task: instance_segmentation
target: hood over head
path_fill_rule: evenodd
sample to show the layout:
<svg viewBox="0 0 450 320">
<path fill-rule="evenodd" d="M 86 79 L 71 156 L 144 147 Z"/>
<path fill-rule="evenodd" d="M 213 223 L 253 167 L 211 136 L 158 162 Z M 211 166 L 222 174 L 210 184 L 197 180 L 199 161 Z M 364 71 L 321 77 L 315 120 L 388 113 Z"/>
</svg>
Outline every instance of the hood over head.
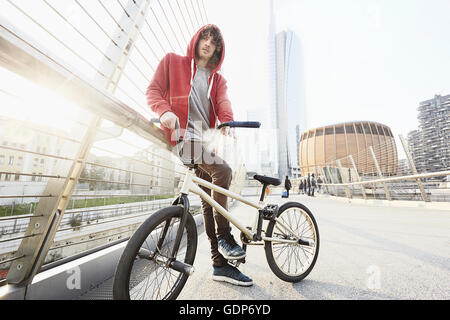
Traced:
<svg viewBox="0 0 450 320">
<path fill-rule="evenodd" d="M 196 47 L 200 37 L 200 35 L 204 30 L 209 28 L 211 27 L 215 28 L 222 36 L 222 34 L 220 30 L 216 25 L 212 24 L 208 24 L 199 29 L 195 35 L 192 38 L 189 44 L 188 45 L 187 51 L 187 55 L 190 59 L 194 59 L 195 60 L 196 51 Z M 223 40 L 223 36 L 222 39 L 222 49 L 221 56 L 219 61 L 211 70 L 211 74 L 213 74 L 219 70 L 220 70 L 222 64 L 224 59 L 225 53 L 225 44 Z"/>
</svg>

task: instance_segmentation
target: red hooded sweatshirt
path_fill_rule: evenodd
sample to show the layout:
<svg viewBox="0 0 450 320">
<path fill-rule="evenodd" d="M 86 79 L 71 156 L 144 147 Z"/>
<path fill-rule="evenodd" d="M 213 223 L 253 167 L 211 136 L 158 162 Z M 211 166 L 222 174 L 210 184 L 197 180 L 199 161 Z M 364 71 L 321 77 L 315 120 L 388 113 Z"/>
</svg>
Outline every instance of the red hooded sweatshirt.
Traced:
<svg viewBox="0 0 450 320">
<path fill-rule="evenodd" d="M 199 30 L 191 40 L 188 46 L 186 56 L 181 56 L 174 53 L 169 53 L 163 58 L 159 64 L 151 82 L 147 90 L 147 102 L 152 111 L 157 113 L 160 118 L 165 112 L 171 111 L 178 117 L 181 129 L 179 133 L 183 136 L 188 123 L 189 105 L 189 97 L 193 81 L 197 68 L 195 61 L 195 52 L 197 43 L 200 35 L 203 30 L 212 26 L 216 28 L 220 31 L 218 27 L 214 25 L 206 25 Z M 222 55 L 219 63 L 211 72 L 209 80 L 210 121 L 210 127 L 215 128 L 217 124 L 217 120 L 221 123 L 233 120 L 233 114 L 230 101 L 228 99 L 226 81 L 224 77 L 218 73 L 223 62 L 225 53 L 225 45 L 222 40 Z M 162 125 L 160 125 L 169 143 L 175 145 L 175 135 L 171 136 L 173 131 Z"/>
</svg>

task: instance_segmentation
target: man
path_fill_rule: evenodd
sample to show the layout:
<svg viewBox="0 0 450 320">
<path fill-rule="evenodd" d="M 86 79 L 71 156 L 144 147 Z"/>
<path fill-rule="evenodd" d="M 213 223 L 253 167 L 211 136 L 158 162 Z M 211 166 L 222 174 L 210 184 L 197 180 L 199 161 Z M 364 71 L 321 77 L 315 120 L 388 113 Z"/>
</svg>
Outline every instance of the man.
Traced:
<svg viewBox="0 0 450 320">
<path fill-rule="evenodd" d="M 229 188 L 232 178 L 232 171 L 226 162 L 216 155 L 203 144 L 204 137 L 203 133 L 209 129 L 214 129 L 218 123 L 233 121 L 233 114 L 230 101 L 228 100 L 226 81 L 224 77 L 218 73 L 223 62 L 225 53 L 225 48 L 223 38 L 218 27 L 214 25 L 206 25 L 197 32 L 189 43 L 186 56 L 180 56 L 174 53 L 167 54 L 161 61 L 147 90 L 148 105 L 159 116 L 162 128 L 168 140 L 172 145 L 176 144 L 174 132 L 176 122 L 179 122 L 181 135 L 184 141 L 183 154 L 190 154 L 192 146 L 201 145 L 199 157 L 194 149 L 195 162 L 197 166 L 195 173 L 199 177 L 225 189 Z M 205 230 L 211 245 L 211 256 L 213 264 L 213 280 L 223 281 L 242 286 L 251 286 L 254 282 L 236 268 L 228 264 L 228 260 L 237 260 L 245 258 L 245 252 L 236 242 L 231 234 L 231 228 L 229 222 L 206 202 L 202 200 Z M 213 198 L 223 207 L 227 210 L 227 197 L 213 191 Z M 211 190 L 203 187 L 204 191 L 211 195 Z"/>
<path fill-rule="evenodd" d="M 305 194 L 306 196 L 307 192 L 307 181 L 306 179 L 308 178 L 304 179 L 303 180 L 303 194 Z"/>
<path fill-rule="evenodd" d="M 286 176 L 285 181 L 285 188 L 287 192 L 287 198 L 289 198 L 289 192 L 292 186 L 292 185 L 288 177 L 289 176 Z"/>
<path fill-rule="evenodd" d="M 311 190 L 312 188 L 311 192 L 311 196 L 315 197 L 314 196 L 314 193 L 316 186 L 315 174 L 313 172 L 311 175 Z"/>
<path fill-rule="evenodd" d="M 318 188 L 318 192 L 321 193 L 321 189 L 322 185 L 321 187 L 323 180 L 322 182 L 321 176 L 318 176 L 317 183 Z"/>
<path fill-rule="evenodd" d="M 307 184 L 308 196 L 311 196 L 311 175 L 312 174 L 308 173 Z"/>
</svg>

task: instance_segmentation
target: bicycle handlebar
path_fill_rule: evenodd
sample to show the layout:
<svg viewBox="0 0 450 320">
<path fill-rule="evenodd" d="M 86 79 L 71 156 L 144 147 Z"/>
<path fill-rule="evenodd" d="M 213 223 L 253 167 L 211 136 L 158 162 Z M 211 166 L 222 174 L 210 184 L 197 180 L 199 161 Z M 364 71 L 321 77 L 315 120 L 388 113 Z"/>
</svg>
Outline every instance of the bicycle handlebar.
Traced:
<svg viewBox="0 0 450 320">
<path fill-rule="evenodd" d="M 259 128 L 261 125 L 261 123 L 256 121 L 231 121 L 220 124 L 217 128 L 217 129 L 221 129 L 221 128 L 226 126 L 231 127 L 250 128 Z"/>
<path fill-rule="evenodd" d="M 261 125 L 261 123 L 257 121 L 228 121 L 230 122 L 221 123 L 216 129 L 220 129 L 227 126 L 233 128 L 233 127 L 248 128 L 259 128 Z M 180 128 L 180 126 L 178 118 L 177 118 L 175 123 L 176 145 L 177 153 L 182 159 L 182 150 L 184 142 L 182 137 L 181 139 Z M 161 123 L 159 119 L 157 118 L 153 118 L 149 121 L 152 123 Z M 192 158 L 191 160 L 191 164 L 193 164 L 194 163 Z M 185 165 L 186 163 L 182 160 Z"/>
<path fill-rule="evenodd" d="M 228 121 L 230 122 L 225 122 L 220 124 L 216 129 L 220 129 L 227 126 L 231 128 L 235 127 L 242 128 L 259 128 L 261 125 L 261 123 L 257 121 Z M 177 120 L 175 124 L 175 128 L 177 140 L 177 145 L 179 144 L 178 143 L 182 142 L 182 140 L 180 136 L 180 127 L 178 119 Z M 150 120 L 153 123 L 160 123 L 160 119 L 154 118 Z"/>
<path fill-rule="evenodd" d="M 230 122 L 225 122 L 220 124 L 216 129 L 220 129 L 227 126 L 229 127 L 250 128 L 260 128 L 261 124 L 260 122 L 256 121 L 228 121 Z M 180 126 L 178 120 L 177 121 L 175 125 L 175 130 L 179 131 L 180 130 Z M 150 120 L 153 123 L 160 123 L 160 119 L 154 118 Z M 176 136 L 179 137 L 179 135 Z"/>
</svg>

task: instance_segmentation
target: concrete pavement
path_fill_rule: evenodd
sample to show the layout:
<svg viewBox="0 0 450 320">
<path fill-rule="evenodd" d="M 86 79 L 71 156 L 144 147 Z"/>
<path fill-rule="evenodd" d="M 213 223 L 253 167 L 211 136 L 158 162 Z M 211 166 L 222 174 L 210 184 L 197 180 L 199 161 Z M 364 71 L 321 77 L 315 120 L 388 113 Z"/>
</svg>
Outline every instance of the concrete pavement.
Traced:
<svg viewBox="0 0 450 320">
<path fill-rule="evenodd" d="M 212 270 L 209 249 L 209 243 L 204 232 L 200 234 L 195 265 L 196 271 L 190 278 L 178 299 L 218 299 L 235 300 L 258 299 L 291 300 L 318 299 L 450 299 L 450 211 L 423 209 L 425 208 L 388 207 L 341 202 L 319 196 L 314 198 L 301 195 L 292 195 L 289 200 L 302 202 L 312 211 L 318 223 L 321 241 L 319 256 L 313 271 L 302 282 L 294 284 L 283 282 L 272 273 L 266 261 L 263 246 L 249 246 L 247 252 L 247 262 L 238 268 L 253 279 L 254 285 L 248 288 L 240 287 L 211 280 Z M 253 209 L 238 203 L 231 211 L 239 218 L 251 225 Z M 276 197 L 268 197 L 270 203 L 281 203 L 287 200 Z M 234 235 L 238 240 L 239 232 L 234 227 Z"/>
</svg>

